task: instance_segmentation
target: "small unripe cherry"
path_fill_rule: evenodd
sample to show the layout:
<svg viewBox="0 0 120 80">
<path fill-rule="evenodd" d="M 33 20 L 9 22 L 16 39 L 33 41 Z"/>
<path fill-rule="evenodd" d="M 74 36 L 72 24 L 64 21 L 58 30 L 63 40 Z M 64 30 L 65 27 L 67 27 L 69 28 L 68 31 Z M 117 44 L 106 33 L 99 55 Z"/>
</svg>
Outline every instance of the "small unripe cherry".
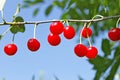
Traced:
<svg viewBox="0 0 120 80">
<path fill-rule="evenodd" d="M 81 44 L 77 44 L 74 48 L 74 53 L 79 57 L 84 57 L 87 53 L 87 47 L 85 45 Z"/>
<path fill-rule="evenodd" d="M 27 46 L 29 50 L 33 52 L 38 50 L 40 47 L 40 42 L 35 38 L 30 38 L 27 43 Z"/>
<path fill-rule="evenodd" d="M 16 54 L 17 50 L 17 48 L 16 44 L 11 43 L 13 44 L 8 44 L 4 47 L 4 51 L 8 56 L 12 56 Z"/>
</svg>

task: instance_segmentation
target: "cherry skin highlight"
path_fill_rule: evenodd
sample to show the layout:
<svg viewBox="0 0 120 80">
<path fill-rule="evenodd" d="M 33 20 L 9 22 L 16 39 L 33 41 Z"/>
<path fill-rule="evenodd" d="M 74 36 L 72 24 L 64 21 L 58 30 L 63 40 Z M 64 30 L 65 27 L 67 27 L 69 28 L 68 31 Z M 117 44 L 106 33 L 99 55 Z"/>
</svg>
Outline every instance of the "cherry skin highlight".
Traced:
<svg viewBox="0 0 120 80">
<path fill-rule="evenodd" d="M 82 37 L 87 38 L 91 36 L 92 35 L 92 31 L 91 28 L 88 28 L 87 27 L 83 28 L 84 29 L 80 32 L 82 32 Z"/>
<path fill-rule="evenodd" d="M 68 26 L 64 28 L 64 30 L 63 34 L 66 39 L 72 39 L 75 35 L 75 30 L 72 26 Z"/>
<path fill-rule="evenodd" d="M 92 47 L 87 48 L 87 52 L 86 57 L 90 59 L 92 59 L 96 58 L 97 54 L 98 56 L 98 52 L 97 48 L 92 46 Z"/>
<path fill-rule="evenodd" d="M 33 52 L 39 50 L 40 46 L 40 42 L 36 39 L 34 38 L 32 38 L 28 40 L 27 45 L 28 49 Z"/>
<path fill-rule="evenodd" d="M 57 35 L 50 33 L 48 36 L 48 43 L 53 46 L 56 46 L 60 44 L 61 40 L 60 36 L 58 35 Z"/>
<path fill-rule="evenodd" d="M 74 53 L 79 57 L 84 57 L 87 53 L 87 47 L 85 45 L 81 44 L 77 44 L 74 48 Z"/>
<path fill-rule="evenodd" d="M 108 33 L 108 36 L 110 40 L 115 41 L 116 41 L 120 40 L 120 28 L 115 28 L 111 29 Z"/>
<path fill-rule="evenodd" d="M 16 44 L 8 44 L 4 47 L 4 51 L 7 55 L 11 56 L 15 55 L 17 51 L 17 47 Z"/>
<path fill-rule="evenodd" d="M 59 21 L 55 22 L 53 22 L 50 26 L 50 32 L 54 34 L 58 35 L 62 33 L 64 29 L 64 25 Z"/>
</svg>

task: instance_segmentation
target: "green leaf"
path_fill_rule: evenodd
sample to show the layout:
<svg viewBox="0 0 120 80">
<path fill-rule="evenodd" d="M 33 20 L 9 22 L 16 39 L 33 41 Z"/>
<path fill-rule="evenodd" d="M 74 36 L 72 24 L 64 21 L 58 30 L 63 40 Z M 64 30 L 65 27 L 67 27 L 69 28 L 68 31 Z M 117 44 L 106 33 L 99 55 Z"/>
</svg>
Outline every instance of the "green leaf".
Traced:
<svg viewBox="0 0 120 80">
<path fill-rule="evenodd" d="M 9 30 L 14 34 L 16 34 L 18 32 L 24 32 L 25 31 L 25 27 L 24 24 L 18 25 L 14 24 L 9 27 L 13 27 Z M 15 18 L 13 22 L 15 23 L 16 22 L 24 22 L 24 19 L 20 16 L 19 16 Z"/>
<path fill-rule="evenodd" d="M 78 80 L 82 80 L 84 79 L 80 76 L 78 76 Z"/>
<path fill-rule="evenodd" d="M 99 71 L 103 71 L 104 72 L 107 68 L 108 70 L 108 67 L 112 64 L 112 60 L 107 58 L 102 57 L 98 55 L 97 58 L 96 58 L 93 60 L 89 60 L 90 63 L 94 65 L 94 68 L 92 68 Z M 101 66 L 101 64 L 102 64 L 102 65 Z"/>
<path fill-rule="evenodd" d="M 39 12 L 39 8 L 36 8 L 33 13 L 33 16 L 36 16 L 38 13 Z"/>
<path fill-rule="evenodd" d="M 69 9 L 71 5 L 75 2 L 75 0 L 71 0 L 68 2 L 67 9 Z"/>
<path fill-rule="evenodd" d="M 0 35 L 0 41 L 2 39 L 2 35 Z"/>
<path fill-rule="evenodd" d="M 107 39 L 103 39 L 102 42 L 102 50 L 105 54 L 103 55 L 106 56 L 110 55 L 111 51 L 110 46 L 110 41 Z"/>
<path fill-rule="evenodd" d="M 68 16 L 68 12 L 64 13 L 63 13 L 61 17 L 63 19 L 67 19 L 69 15 Z"/>
<path fill-rule="evenodd" d="M 113 80 L 118 68 L 119 68 L 120 64 L 120 56 L 118 60 L 117 58 L 117 60 L 112 67 L 110 71 L 110 73 L 106 78 L 105 80 Z"/>
<path fill-rule="evenodd" d="M 60 80 L 55 74 L 54 76 L 55 80 Z"/>
<path fill-rule="evenodd" d="M 52 10 L 53 9 L 53 5 L 49 5 L 46 10 L 45 12 L 46 16 L 48 16 Z"/>
<path fill-rule="evenodd" d="M 96 70 L 96 74 L 94 78 L 94 80 L 100 80 L 101 75 L 104 73 L 105 73 L 106 70 L 110 67 L 113 62 L 113 60 L 106 58 L 102 57 L 98 55 L 97 58 L 96 58 L 93 60 L 89 60 L 90 63 L 93 64 L 94 67 L 92 68 Z"/>
<path fill-rule="evenodd" d="M 32 78 L 32 80 L 35 80 L 35 75 L 33 75 Z"/>
<path fill-rule="evenodd" d="M 120 55 L 120 46 L 119 46 L 115 48 L 114 57 L 115 60 L 117 56 L 118 58 Z"/>
</svg>

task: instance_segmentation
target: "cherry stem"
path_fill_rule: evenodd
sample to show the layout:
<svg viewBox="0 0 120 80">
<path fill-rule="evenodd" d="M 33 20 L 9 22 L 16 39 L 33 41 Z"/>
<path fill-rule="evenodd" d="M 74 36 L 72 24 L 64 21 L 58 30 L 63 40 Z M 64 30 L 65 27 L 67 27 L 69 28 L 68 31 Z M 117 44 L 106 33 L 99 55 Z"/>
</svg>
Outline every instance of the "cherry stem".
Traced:
<svg viewBox="0 0 120 80">
<path fill-rule="evenodd" d="M 80 33 L 80 45 L 82 42 L 82 33 L 84 28 L 86 27 L 87 23 L 85 23 L 83 28 L 82 29 Z"/>
<path fill-rule="evenodd" d="M 34 28 L 34 33 L 33 38 L 36 38 L 36 29 L 38 24 L 36 22 Z"/>
<path fill-rule="evenodd" d="M 6 22 L 4 17 L 4 13 L 2 9 L 1 11 L 2 19 L 5 24 Z"/>
<path fill-rule="evenodd" d="M 96 15 L 90 20 L 94 20 L 96 17 L 100 17 L 100 19 L 101 19 L 105 18 L 101 15 Z M 87 27 L 88 29 L 90 27 L 91 23 L 90 21 Z"/>
<path fill-rule="evenodd" d="M 90 39 L 90 38 L 87 34 L 88 38 L 88 42 L 91 48 L 92 45 Z"/>
<path fill-rule="evenodd" d="M 69 26 L 69 23 L 67 19 L 66 22 L 67 26 Z"/>
<path fill-rule="evenodd" d="M 14 44 L 15 34 L 13 34 L 12 40 L 12 44 L 13 42 Z"/>
<path fill-rule="evenodd" d="M 63 24 L 65 24 L 65 21 L 62 21 Z"/>
<path fill-rule="evenodd" d="M 3 32 L 1 36 L 5 36 L 3 35 L 7 34 L 7 32 L 13 27 L 9 27 L 8 29 Z"/>
<path fill-rule="evenodd" d="M 117 20 L 116 27 L 116 29 L 119 25 L 120 18 Z"/>
</svg>

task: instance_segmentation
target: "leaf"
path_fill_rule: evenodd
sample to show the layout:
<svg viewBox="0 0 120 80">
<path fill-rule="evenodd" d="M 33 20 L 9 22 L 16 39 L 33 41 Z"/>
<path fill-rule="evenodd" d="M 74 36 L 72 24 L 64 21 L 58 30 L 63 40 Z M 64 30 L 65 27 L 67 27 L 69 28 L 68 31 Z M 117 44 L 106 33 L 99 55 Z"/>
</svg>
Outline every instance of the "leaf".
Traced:
<svg viewBox="0 0 120 80">
<path fill-rule="evenodd" d="M 106 56 L 110 55 L 111 51 L 110 46 L 110 41 L 107 39 L 103 39 L 102 42 L 102 50 L 105 54 L 103 55 Z"/>
<path fill-rule="evenodd" d="M 64 13 L 63 13 L 61 17 L 63 19 L 67 19 L 69 15 L 68 16 L 68 12 Z"/>
<path fill-rule="evenodd" d="M 75 0 L 71 0 L 68 2 L 67 9 L 69 9 L 71 5 L 75 2 Z"/>
<path fill-rule="evenodd" d="M 116 49 L 115 47 L 114 58 L 115 60 L 116 58 L 116 57 L 120 56 L 120 47 L 119 45 Z"/>
<path fill-rule="evenodd" d="M 89 62 L 95 66 L 92 68 L 96 70 L 96 74 L 94 78 L 94 80 L 100 80 L 101 75 L 104 73 L 105 73 L 105 72 L 111 65 L 113 61 L 113 60 L 99 56 L 96 56 L 98 57 L 93 60 L 89 60 Z"/>
<path fill-rule="evenodd" d="M 0 0 L 0 11 L 2 11 L 6 2 L 6 0 Z"/>
<path fill-rule="evenodd" d="M 82 80 L 84 79 L 80 76 L 78 76 L 78 80 Z"/>
<path fill-rule="evenodd" d="M 2 39 L 2 35 L 0 35 L 0 41 Z"/>
<path fill-rule="evenodd" d="M 43 2 L 43 0 L 31 0 L 33 1 L 29 0 L 24 0 L 24 4 L 25 3 L 23 6 L 27 5 L 32 6 Z"/>
<path fill-rule="evenodd" d="M 117 60 L 112 67 L 110 71 L 110 73 L 106 78 L 105 80 L 113 80 L 116 72 L 117 72 L 117 68 L 118 69 L 120 65 L 120 60 L 119 62 L 120 59 L 120 58 L 118 59 Z"/>
<path fill-rule="evenodd" d="M 89 60 L 90 63 L 94 65 L 94 68 L 92 68 L 99 71 L 103 71 L 104 72 L 107 68 L 108 70 L 108 67 L 112 64 L 112 60 L 107 58 L 102 57 L 98 55 L 97 58 L 96 58 L 93 60 Z M 101 66 L 101 64 L 102 64 L 102 65 Z"/>
<path fill-rule="evenodd" d="M 106 70 L 110 67 L 113 62 L 113 60 L 99 56 L 96 56 L 98 57 L 93 60 L 89 60 L 90 63 L 93 64 L 94 67 L 92 68 L 96 70 L 96 76 L 95 74 L 94 80 L 100 80 L 101 75 L 104 73 L 105 73 Z"/>
<path fill-rule="evenodd" d="M 18 32 L 24 32 L 25 31 L 25 27 L 24 24 L 18 25 L 14 24 L 9 27 L 13 27 L 9 30 L 14 34 L 16 34 Z M 15 18 L 13 22 L 15 23 L 16 22 L 24 22 L 24 19 L 21 17 L 19 16 Z"/>
<path fill-rule="evenodd" d="M 32 80 L 35 80 L 35 75 L 33 75 L 32 78 Z"/>
<path fill-rule="evenodd" d="M 33 13 L 33 16 L 36 16 L 38 13 L 39 12 L 39 8 L 36 8 Z"/>
<path fill-rule="evenodd" d="M 53 9 L 53 5 L 49 5 L 46 10 L 45 12 L 46 16 L 48 16 L 52 10 Z"/>
<path fill-rule="evenodd" d="M 55 80 L 60 80 L 55 74 L 54 76 Z"/>
</svg>

